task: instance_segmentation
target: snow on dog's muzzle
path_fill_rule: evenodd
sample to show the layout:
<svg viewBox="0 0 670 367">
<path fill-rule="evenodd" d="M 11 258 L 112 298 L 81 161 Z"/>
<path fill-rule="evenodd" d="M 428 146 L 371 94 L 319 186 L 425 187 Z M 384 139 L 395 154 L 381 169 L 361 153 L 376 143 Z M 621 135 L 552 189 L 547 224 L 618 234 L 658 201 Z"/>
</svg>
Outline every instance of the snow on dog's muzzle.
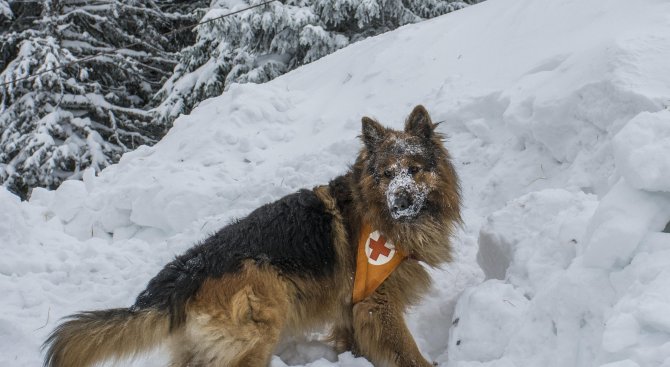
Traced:
<svg viewBox="0 0 670 367">
<path fill-rule="evenodd" d="M 386 191 L 387 205 L 393 219 L 410 219 L 415 217 L 423 207 L 427 194 L 427 188 L 423 185 L 417 184 L 407 170 L 403 170 L 391 180 Z"/>
</svg>

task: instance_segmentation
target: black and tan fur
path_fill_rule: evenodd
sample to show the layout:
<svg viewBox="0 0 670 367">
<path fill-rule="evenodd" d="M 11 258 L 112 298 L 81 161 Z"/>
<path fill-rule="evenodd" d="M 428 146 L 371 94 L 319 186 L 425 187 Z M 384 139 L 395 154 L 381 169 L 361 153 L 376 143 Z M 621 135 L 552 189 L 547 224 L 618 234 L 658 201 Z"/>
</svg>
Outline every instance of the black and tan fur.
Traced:
<svg viewBox="0 0 670 367">
<path fill-rule="evenodd" d="M 407 119 L 404 131 L 390 130 L 368 118 L 363 118 L 363 147 L 350 172 L 312 190 L 303 190 L 261 207 L 245 218 L 229 225 L 171 262 L 153 278 L 131 308 L 76 313 L 55 329 L 45 344 L 46 352 L 45 367 L 87 367 L 104 360 L 130 357 L 166 342 L 172 354 L 172 367 L 238 366 L 242 367 L 267 366 L 276 345 L 282 336 L 302 332 L 327 325 L 332 328 L 331 340 L 338 352 L 349 350 L 366 357 L 376 366 L 432 366 L 420 353 L 403 319 L 403 312 L 429 290 L 430 279 L 422 263 L 434 267 L 451 260 L 450 236 L 460 220 L 460 200 L 458 180 L 440 136 L 425 109 L 418 105 Z M 351 301 L 359 231 L 364 221 L 381 231 L 409 256 L 373 294 L 357 304 Z M 408 217 L 395 218 L 396 203 L 388 200 L 389 182 L 402 171 L 426 189 L 427 195 L 418 212 Z"/>
</svg>

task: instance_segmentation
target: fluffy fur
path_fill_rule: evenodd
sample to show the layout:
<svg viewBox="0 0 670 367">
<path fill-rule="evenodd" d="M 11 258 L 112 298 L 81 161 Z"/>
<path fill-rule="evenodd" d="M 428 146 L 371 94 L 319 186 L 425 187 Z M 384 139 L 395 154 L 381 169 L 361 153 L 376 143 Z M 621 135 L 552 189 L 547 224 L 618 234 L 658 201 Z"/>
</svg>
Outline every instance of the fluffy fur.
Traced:
<svg viewBox="0 0 670 367">
<path fill-rule="evenodd" d="M 173 367 L 237 366 L 242 367 L 267 366 L 281 335 L 304 332 L 325 325 L 331 326 L 331 341 L 339 353 L 348 350 L 366 357 L 375 365 L 406 366 L 433 366 L 420 353 L 404 322 L 403 314 L 407 307 L 417 302 L 429 289 L 430 279 L 422 263 L 434 267 L 451 260 L 450 238 L 456 225 L 461 221 L 459 183 L 448 153 L 425 108 L 417 106 L 407 119 L 404 131 L 391 130 L 368 118 L 363 118 L 362 138 L 364 146 L 350 172 L 312 190 L 302 190 L 259 208 L 246 217 L 227 226 L 170 263 L 153 278 L 131 308 L 77 313 L 56 328 L 45 343 L 46 352 L 45 367 L 87 367 L 104 360 L 131 357 L 162 343 L 169 343 Z M 364 222 L 381 231 L 409 256 L 371 296 L 356 304 L 351 301 L 359 233 Z"/>
</svg>

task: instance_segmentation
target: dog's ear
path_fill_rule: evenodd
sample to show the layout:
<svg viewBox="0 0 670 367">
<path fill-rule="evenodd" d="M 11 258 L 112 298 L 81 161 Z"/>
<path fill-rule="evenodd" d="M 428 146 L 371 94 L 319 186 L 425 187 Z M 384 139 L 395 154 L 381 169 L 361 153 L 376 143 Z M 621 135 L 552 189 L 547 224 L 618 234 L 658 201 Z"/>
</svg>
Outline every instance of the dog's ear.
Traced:
<svg viewBox="0 0 670 367">
<path fill-rule="evenodd" d="M 384 138 L 386 133 L 385 128 L 376 121 L 368 117 L 362 117 L 362 139 L 368 150 L 373 151 L 380 143 Z"/>
<path fill-rule="evenodd" d="M 423 105 L 417 105 L 410 114 L 407 119 L 405 123 L 405 132 L 419 137 L 425 139 L 429 139 L 432 137 L 434 128 L 437 127 L 432 122 L 428 112 Z"/>
</svg>

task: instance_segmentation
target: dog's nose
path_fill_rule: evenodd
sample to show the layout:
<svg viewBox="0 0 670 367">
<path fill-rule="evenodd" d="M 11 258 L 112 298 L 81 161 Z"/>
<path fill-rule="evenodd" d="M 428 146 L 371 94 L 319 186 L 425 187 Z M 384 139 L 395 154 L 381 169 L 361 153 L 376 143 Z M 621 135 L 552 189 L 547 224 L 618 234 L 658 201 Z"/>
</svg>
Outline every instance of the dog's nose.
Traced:
<svg viewBox="0 0 670 367">
<path fill-rule="evenodd" d="M 398 194 L 397 195 L 393 203 L 393 210 L 396 211 L 400 211 L 408 209 L 411 206 L 412 202 L 411 198 L 408 193 L 403 191 Z"/>
</svg>

